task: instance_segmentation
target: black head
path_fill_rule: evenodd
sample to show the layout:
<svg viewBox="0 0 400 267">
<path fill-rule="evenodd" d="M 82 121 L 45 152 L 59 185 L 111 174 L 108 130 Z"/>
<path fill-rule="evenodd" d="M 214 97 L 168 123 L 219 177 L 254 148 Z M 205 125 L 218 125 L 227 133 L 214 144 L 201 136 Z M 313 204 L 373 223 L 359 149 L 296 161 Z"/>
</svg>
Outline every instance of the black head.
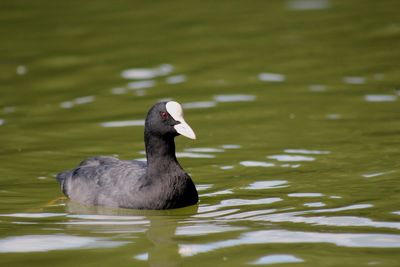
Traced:
<svg viewBox="0 0 400 267">
<path fill-rule="evenodd" d="M 185 121 L 183 117 L 183 112 L 182 108 L 180 104 L 174 101 L 170 101 L 166 102 L 160 102 L 154 105 L 149 111 L 146 118 L 145 127 L 145 133 L 148 134 L 158 136 L 169 136 L 174 137 L 180 134 L 189 138 L 196 139 L 195 134 L 189 125 Z"/>
</svg>

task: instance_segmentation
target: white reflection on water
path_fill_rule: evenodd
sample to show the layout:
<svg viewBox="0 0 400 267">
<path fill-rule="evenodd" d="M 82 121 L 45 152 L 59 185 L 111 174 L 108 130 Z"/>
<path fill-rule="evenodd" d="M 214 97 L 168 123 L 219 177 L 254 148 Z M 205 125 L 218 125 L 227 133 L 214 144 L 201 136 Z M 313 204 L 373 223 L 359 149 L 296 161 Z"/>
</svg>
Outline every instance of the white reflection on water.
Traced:
<svg viewBox="0 0 400 267">
<path fill-rule="evenodd" d="M 290 197 L 321 197 L 324 195 L 320 193 L 292 193 L 287 195 Z"/>
<path fill-rule="evenodd" d="M 215 158 L 215 155 L 200 153 L 184 152 L 176 152 L 176 157 L 179 158 Z"/>
<path fill-rule="evenodd" d="M 292 255 L 284 254 L 272 254 L 274 255 L 269 255 L 262 257 L 257 260 L 250 263 L 250 264 L 259 265 L 277 264 L 280 263 L 290 263 L 303 262 L 303 260 L 302 259 Z"/>
<path fill-rule="evenodd" d="M 233 194 L 233 191 L 230 189 L 225 189 L 227 190 L 223 190 L 210 193 L 201 194 L 200 197 L 211 197 L 219 195 Z"/>
<path fill-rule="evenodd" d="M 268 156 L 267 158 L 285 162 L 289 162 L 306 161 L 313 161 L 316 159 L 313 157 L 298 155 L 271 155 L 273 156 Z"/>
<path fill-rule="evenodd" d="M 365 84 L 366 82 L 366 78 L 364 77 L 344 77 L 343 80 L 344 83 L 349 84 Z"/>
<path fill-rule="evenodd" d="M 19 65 L 16 69 L 16 73 L 19 75 L 23 75 L 27 74 L 28 70 L 28 68 L 24 65 Z"/>
<path fill-rule="evenodd" d="M 362 174 L 362 177 L 366 178 L 370 178 L 383 175 L 387 173 L 385 172 L 378 172 L 376 173 L 370 173 Z"/>
<path fill-rule="evenodd" d="M 164 76 L 170 74 L 174 69 L 173 65 L 167 64 L 162 64 L 154 68 L 138 68 L 128 69 L 121 72 L 121 76 L 126 79 L 142 80 L 143 79 L 151 79 L 155 78 L 159 76 Z"/>
<path fill-rule="evenodd" d="M 309 86 L 309 90 L 313 92 L 322 92 L 326 91 L 326 87 L 325 85 L 321 85 L 315 84 L 316 85 L 311 85 Z"/>
<path fill-rule="evenodd" d="M 185 109 L 190 109 L 205 108 L 209 108 L 214 107 L 218 104 L 214 101 L 199 101 L 197 102 L 193 102 L 183 103 L 182 106 Z"/>
<path fill-rule="evenodd" d="M 337 120 L 342 118 L 342 115 L 340 114 L 328 114 L 327 113 L 326 118 L 332 120 Z"/>
<path fill-rule="evenodd" d="M 233 144 L 224 144 L 226 145 L 221 145 L 222 148 L 227 149 L 237 149 L 241 148 L 241 145 Z"/>
<path fill-rule="evenodd" d="M 245 227 L 235 227 L 227 225 L 219 225 L 204 223 L 200 223 L 202 224 L 183 226 L 181 226 L 176 229 L 176 235 L 191 236 L 198 236 L 211 234 L 215 233 L 219 233 L 232 231 L 236 231 L 248 229 Z"/>
<path fill-rule="evenodd" d="M 273 198 L 269 198 L 253 199 L 230 199 L 222 200 L 219 205 L 223 207 L 230 207 L 246 205 L 254 205 L 267 204 L 271 204 L 277 202 L 282 201 L 282 199 L 277 197 Z"/>
<path fill-rule="evenodd" d="M 392 102 L 397 100 L 397 96 L 395 95 L 365 95 L 364 97 L 365 101 L 370 102 Z"/>
<path fill-rule="evenodd" d="M 369 204 L 357 204 L 359 205 L 354 205 L 336 208 L 328 209 L 308 210 L 304 211 L 286 212 L 262 215 L 254 216 L 247 219 L 253 221 L 273 222 L 275 223 L 280 222 L 303 223 L 314 225 L 324 225 L 328 226 L 349 227 L 359 226 L 360 227 L 388 228 L 396 229 L 400 229 L 400 222 L 396 222 L 374 221 L 368 218 L 352 216 L 315 216 L 313 217 L 308 214 L 325 213 L 329 213 L 359 209 L 364 209 L 373 207 Z M 301 216 L 303 215 L 307 215 L 309 216 Z"/>
<path fill-rule="evenodd" d="M 196 184 L 196 189 L 199 191 L 206 190 L 211 188 L 214 186 L 211 184 Z"/>
<path fill-rule="evenodd" d="M 74 100 L 69 101 L 65 101 L 61 103 L 60 104 L 61 107 L 67 109 L 71 108 L 76 105 L 80 105 L 90 103 L 94 101 L 95 100 L 95 96 L 82 96 L 84 97 L 79 97 L 74 99 Z"/>
<path fill-rule="evenodd" d="M 279 166 L 283 167 L 294 168 L 298 168 L 302 165 L 300 164 L 282 164 Z"/>
<path fill-rule="evenodd" d="M 173 76 L 167 77 L 166 79 L 166 83 L 169 84 L 177 84 L 185 82 L 187 79 L 185 75 L 175 75 Z"/>
<path fill-rule="evenodd" d="M 99 124 L 103 127 L 120 127 L 137 126 L 144 126 L 145 122 L 145 120 L 128 120 L 126 121 L 118 121 L 104 122 Z"/>
<path fill-rule="evenodd" d="M 0 118 L 0 125 L 1 125 L 5 124 L 5 120 Z"/>
<path fill-rule="evenodd" d="M 149 257 L 148 253 L 142 253 L 144 254 L 139 254 L 133 257 L 135 259 L 143 261 L 147 261 Z"/>
<path fill-rule="evenodd" d="M 327 205 L 322 202 L 308 202 L 310 203 L 305 203 L 302 205 L 309 207 L 322 207 Z"/>
<path fill-rule="evenodd" d="M 271 181 L 259 181 L 252 183 L 248 186 L 243 189 L 247 189 L 252 190 L 265 189 L 270 189 L 288 187 L 287 182 L 288 184 L 288 182 L 284 180 L 273 180 Z"/>
<path fill-rule="evenodd" d="M 343 233 L 328 233 L 308 232 L 281 230 L 264 230 L 245 233 L 241 235 L 236 239 L 232 239 L 205 244 L 179 244 L 179 253 L 183 256 L 192 256 L 200 253 L 204 253 L 217 250 L 217 249 L 226 248 L 244 245 L 258 244 L 291 243 L 330 243 L 338 246 L 351 247 L 384 248 L 400 248 L 400 235 L 390 234 L 371 234 L 367 233 L 363 234 Z"/>
<path fill-rule="evenodd" d="M 65 213 L 14 213 L 10 214 L 0 214 L 0 216 L 4 217 L 8 217 L 25 218 L 46 218 L 63 216 L 68 215 Z"/>
<path fill-rule="evenodd" d="M 282 82 L 286 80 L 285 75 L 281 74 L 271 73 L 260 73 L 258 76 L 259 80 L 267 82 Z"/>
<path fill-rule="evenodd" d="M 145 89 L 150 88 L 154 86 L 155 86 L 156 82 L 153 80 L 144 80 L 142 81 L 137 81 L 128 83 L 127 86 L 130 89 L 136 90 L 141 89 Z"/>
<path fill-rule="evenodd" d="M 61 234 L 57 234 L 55 235 L 32 235 L 18 236 L 8 237 L 0 240 L 0 253 L 30 252 L 41 252 L 55 250 L 79 249 L 98 248 L 108 248 L 117 247 L 128 243 L 129 242 L 111 241 L 99 238 L 89 237 L 76 236 Z"/>
<path fill-rule="evenodd" d="M 214 100 L 218 102 L 242 102 L 253 101 L 257 98 L 256 97 L 255 95 L 235 94 L 230 94 L 228 95 L 218 95 L 214 96 Z"/>
<path fill-rule="evenodd" d="M 127 89 L 125 88 L 119 87 L 115 87 L 117 88 L 112 88 L 111 91 L 112 94 L 117 95 L 121 95 L 126 93 L 127 91 Z"/>
<path fill-rule="evenodd" d="M 110 220 L 119 221 L 142 220 L 140 221 L 145 220 L 145 217 L 143 216 L 125 216 L 109 215 L 91 214 L 71 214 L 66 217 L 70 218 L 88 220 Z"/>
<path fill-rule="evenodd" d="M 6 113 L 12 113 L 16 111 L 16 107 L 12 106 L 7 106 L 3 108 L 3 112 Z"/>
<path fill-rule="evenodd" d="M 241 160 L 240 165 L 247 167 L 271 167 L 275 166 L 275 164 L 267 162 L 255 161 L 242 161 Z"/>
<path fill-rule="evenodd" d="M 234 166 L 232 165 L 223 165 L 225 166 L 220 166 L 220 169 L 223 170 L 229 170 L 234 168 Z"/>
<path fill-rule="evenodd" d="M 329 154 L 332 152 L 328 151 L 314 150 L 298 149 L 285 149 L 284 152 L 287 153 L 304 154 Z"/>
<path fill-rule="evenodd" d="M 219 204 L 213 205 L 208 205 L 200 206 L 198 210 L 199 215 L 198 213 L 192 217 L 215 217 L 239 211 L 239 209 L 229 209 L 228 211 L 230 212 L 225 213 L 227 210 L 218 211 L 214 212 L 210 212 L 210 211 L 214 211 L 223 208 L 230 207 L 234 207 L 248 205 L 255 205 L 270 204 L 282 201 L 282 199 L 276 197 L 274 198 L 252 199 L 228 199 L 222 200 Z M 263 209 L 262 214 L 266 213 Z M 200 195 L 201 198 L 205 195 Z M 222 192 L 224 191 L 220 191 L 218 192 Z"/>
<path fill-rule="evenodd" d="M 117 220 L 83 220 L 81 221 L 72 221 L 56 223 L 56 224 L 65 225 L 148 225 L 150 221 L 146 220 L 131 220 L 127 221 Z"/>
<path fill-rule="evenodd" d="M 330 1 L 331 0 L 290 0 L 287 5 L 290 10 L 320 10 L 327 9 L 331 6 Z"/>
</svg>

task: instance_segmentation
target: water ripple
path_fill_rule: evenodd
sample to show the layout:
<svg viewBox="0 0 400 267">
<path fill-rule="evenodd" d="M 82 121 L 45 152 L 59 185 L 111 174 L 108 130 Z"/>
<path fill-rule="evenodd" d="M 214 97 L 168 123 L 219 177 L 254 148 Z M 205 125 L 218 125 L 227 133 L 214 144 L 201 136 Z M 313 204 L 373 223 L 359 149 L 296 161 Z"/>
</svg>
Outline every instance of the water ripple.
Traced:
<svg viewBox="0 0 400 267">
<path fill-rule="evenodd" d="M 201 223 L 203 224 L 194 225 L 182 226 L 178 227 L 176 231 L 176 235 L 187 236 L 198 236 L 211 234 L 215 233 L 219 233 L 232 231 L 236 231 L 248 229 L 245 227 L 235 227 L 227 225 L 217 225 L 205 223 Z"/>
<path fill-rule="evenodd" d="M 264 230 L 262 231 L 255 231 L 242 234 L 239 238 L 203 244 L 179 244 L 179 253 L 183 256 L 192 256 L 200 253 L 204 253 L 217 250 L 222 248 L 226 248 L 252 244 L 297 243 L 301 244 L 308 243 L 329 243 L 344 247 L 386 248 L 400 248 L 400 235 L 390 234 L 371 234 L 367 233 L 363 234 L 353 233 L 328 233 L 308 232 L 281 230 Z"/>
<path fill-rule="evenodd" d="M 306 161 L 313 161 L 316 159 L 313 157 L 298 155 L 271 155 L 273 156 L 268 156 L 267 158 L 285 162 L 289 162 Z"/>
<path fill-rule="evenodd" d="M 304 260 L 300 258 L 296 257 L 292 255 L 284 254 L 272 254 L 274 255 L 270 255 L 264 256 L 255 261 L 254 261 L 249 264 L 260 265 L 276 264 L 281 263 L 290 263 L 303 262 Z"/>
<path fill-rule="evenodd" d="M 265 189 L 269 189 L 286 187 L 288 186 L 287 184 L 288 182 L 284 180 L 274 180 L 270 181 L 259 181 L 252 183 L 248 186 L 243 189 L 247 189 L 252 190 Z"/>
<path fill-rule="evenodd" d="M 255 161 L 242 161 L 241 160 L 240 165 L 247 167 L 271 167 L 275 166 L 275 164 L 267 162 Z"/>
<path fill-rule="evenodd" d="M 235 94 L 230 94 L 232 95 L 218 95 L 214 96 L 214 100 L 218 102 L 242 102 L 253 101 L 257 98 L 256 97 L 255 95 Z"/>
<path fill-rule="evenodd" d="M 5 238 L 0 240 L 0 253 L 34 252 L 40 252 L 56 250 L 78 249 L 99 248 L 109 248 L 118 247 L 128 243 L 129 242 L 113 241 L 99 238 L 89 237 L 76 236 L 61 234 L 54 235 L 36 235 L 14 236 Z"/>
</svg>

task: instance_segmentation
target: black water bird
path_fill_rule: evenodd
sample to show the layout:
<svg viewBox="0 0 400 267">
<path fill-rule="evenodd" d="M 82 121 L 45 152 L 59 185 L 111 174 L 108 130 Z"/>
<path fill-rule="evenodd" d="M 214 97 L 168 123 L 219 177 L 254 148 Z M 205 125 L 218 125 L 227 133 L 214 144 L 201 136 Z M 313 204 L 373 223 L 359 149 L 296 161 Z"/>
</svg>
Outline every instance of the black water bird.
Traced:
<svg viewBox="0 0 400 267">
<path fill-rule="evenodd" d="M 121 160 L 115 157 L 109 157 L 101 156 L 89 158 L 81 162 L 77 168 L 59 173 L 56 178 L 59 183 L 64 194 L 72 200 L 86 204 L 135 209 L 169 209 L 183 207 L 198 203 L 198 194 L 195 186 L 191 178 L 182 168 L 176 158 L 174 138 L 179 135 L 193 139 L 197 138 L 189 125 L 185 122 L 181 105 L 173 101 L 156 103 L 148 112 L 145 123 L 144 135 L 147 163 L 133 160 Z"/>
</svg>

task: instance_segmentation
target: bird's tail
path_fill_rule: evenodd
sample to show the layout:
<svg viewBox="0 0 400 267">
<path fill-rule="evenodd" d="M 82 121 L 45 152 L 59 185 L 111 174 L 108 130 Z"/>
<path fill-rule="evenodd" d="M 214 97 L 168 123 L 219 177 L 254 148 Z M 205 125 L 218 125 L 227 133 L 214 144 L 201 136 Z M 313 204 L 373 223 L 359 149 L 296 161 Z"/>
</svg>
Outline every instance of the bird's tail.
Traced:
<svg viewBox="0 0 400 267">
<path fill-rule="evenodd" d="M 60 185 L 61 187 L 62 192 L 67 196 L 68 196 L 66 188 L 66 184 L 67 178 L 69 178 L 71 176 L 72 172 L 70 171 L 66 171 L 59 173 L 56 177 L 56 179 Z"/>
</svg>

